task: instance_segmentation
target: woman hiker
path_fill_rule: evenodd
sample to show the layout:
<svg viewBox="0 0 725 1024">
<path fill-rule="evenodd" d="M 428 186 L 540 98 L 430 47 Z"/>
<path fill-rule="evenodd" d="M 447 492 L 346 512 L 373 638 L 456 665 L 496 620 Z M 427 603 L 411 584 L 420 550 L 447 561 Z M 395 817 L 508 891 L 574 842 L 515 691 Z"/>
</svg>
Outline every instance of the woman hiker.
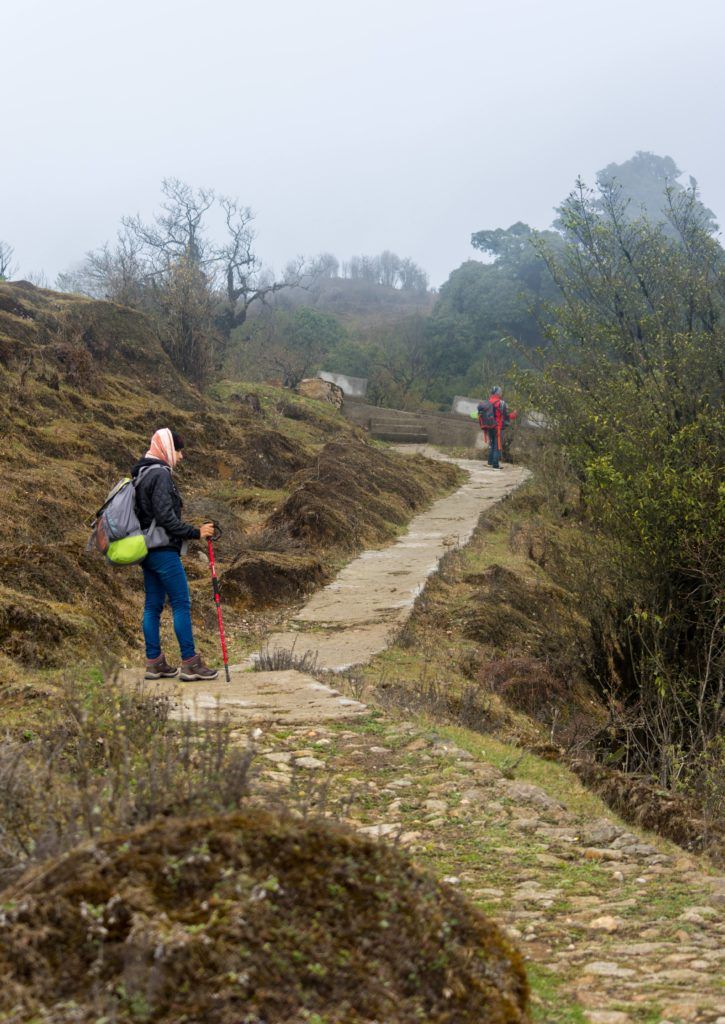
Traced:
<svg viewBox="0 0 725 1024">
<path fill-rule="evenodd" d="M 168 665 L 160 644 L 160 619 L 167 595 L 172 608 L 174 629 L 181 653 L 180 679 L 184 681 L 216 679 L 218 671 L 205 665 L 195 648 L 192 629 L 189 586 L 180 555 L 185 552 L 188 540 L 211 537 L 214 531 L 214 525 L 208 522 L 198 527 L 185 523 L 181 517 L 183 503 L 172 477 L 173 470 L 183 458 L 183 439 L 166 427 L 154 432 L 149 450 L 132 468 L 136 499 L 136 509 L 142 530 L 147 530 L 153 522 L 167 533 L 168 543 L 150 549 L 142 563 L 145 591 L 143 626 L 146 649 L 146 679 L 172 678 L 179 674 L 179 668 Z"/>
</svg>

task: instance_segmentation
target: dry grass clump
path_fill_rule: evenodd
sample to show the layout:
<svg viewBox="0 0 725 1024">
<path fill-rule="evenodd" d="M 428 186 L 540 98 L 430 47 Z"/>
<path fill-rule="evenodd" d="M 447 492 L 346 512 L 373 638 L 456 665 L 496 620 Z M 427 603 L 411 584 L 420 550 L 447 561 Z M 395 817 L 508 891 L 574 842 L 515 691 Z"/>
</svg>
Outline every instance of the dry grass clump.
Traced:
<svg viewBox="0 0 725 1024">
<path fill-rule="evenodd" d="M 497 717 L 485 688 L 473 683 L 465 685 L 459 692 L 437 678 L 423 675 L 411 682 L 381 681 L 375 692 L 376 700 L 382 707 L 402 711 L 407 715 L 425 713 L 437 721 L 452 723 L 482 733 L 491 732 L 496 725 Z"/>
<path fill-rule="evenodd" d="M 558 586 L 536 580 L 498 564 L 492 564 L 482 572 L 464 575 L 464 582 L 474 588 L 462 617 L 462 630 L 464 638 L 479 642 L 499 651 L 518 656 L 526 655 L 545 659 L 558 675 L 564 678 L 583 675 L 589 640 L 587 624 L 578 616 L 573 596 Z"/>
<path fill-rule="evenodd" d="M 0 881 L 11 878 L 31 863 L 67 850 L 80 840 L 100 837 L 161 815 L 198 813 L 238 807 L 245 794 L 250 753 L 232 744 L 231 729 L 219 716 L 201 724 L 189 722 L 174 723 L 169 720 L 170 705 L 165 698 L 151 696 L 140 688 L 127 692 L 112 676 L 96 672 L 85 679 L 67 676 L 41 726 L 0 740 Z"/>
<path fill-rule="evenodd" d="M 310 464 L 312 457 L 301 444 L 272 429 L 262 429 L 258 427 L 249 431 L 242 437 L 235 453 L 243 465 L 245 478 L 255 486 L 272 489 L 285 486 L 292 476 Z"/>
<path fill-rule="evenodd" d="M 603 711 L 592 705 L 590 688 L 583 684 L 575 657 L 568 665 L 560 659 L 557 664 L 545 657 L 533 657 L 529 655 L 503 655 L 495 659 L 477 658 L 475 662 L 475 678 L 484 690 L 501 698 L 507 706 L 523 714 L 547 730 L 549 743 L 572 754 L 586 747 L 601 728 L 604 717 Z"/>
<path fill-rule="evenodd" d="M 510 705 L 534 718 L 540 718 L 542 709 L 565 702 L 570 696 L 570 688 L 564 679 L 554 673 L 548 665 L 541 660 L 528 657 L 506 657 L 483 662 L 478 666 L 478 676 L 491 692 L 498 694 Z"/>
<path fill-rule="evenodd" d="M 254 671 L 262 672 L 295 670 L 300 672 L 313 674 L 318 671 L 318 652 L 313 650 L 306 650 L 302 653 L 296 653 L 295 644 L 290 648 L 271 648 L 266 643 L 254 660 L 253 667 Z"/>
<path fill-rule="evenodd" d="M 277 409 L 280 414 L 287 419 L 308 424 L 315 429 L 325 434 L 336 433 L 338 429 L 334 418 L 326 416 L 326 411 L 320 408 L 319 403 L 309 400 L 308 402 L 286 398 L 277 403 Z"/>
<path fill-rule="evenodd" d="M 27 875 L 1 894 L 3 942 L 0 952 L 0 1014 L 13 1021 L 36 1019 L 90 1024 L 102 1018 L 122 1024 L 145 1021 L 173 1024 L 183 1020 L 226 1024 L 311 1021 L 339 1024 L 377 1020 L 392 1024 L 480 1024 L 523 1024 L 527 1019 L 527 986 L 523 964 L 495 924 L 414 865 L 398 850 L 322 822 L 304 823 L 251 808 L 225 816 L 160 820 L 109 840 L 89 843 Z"/>
</svg>

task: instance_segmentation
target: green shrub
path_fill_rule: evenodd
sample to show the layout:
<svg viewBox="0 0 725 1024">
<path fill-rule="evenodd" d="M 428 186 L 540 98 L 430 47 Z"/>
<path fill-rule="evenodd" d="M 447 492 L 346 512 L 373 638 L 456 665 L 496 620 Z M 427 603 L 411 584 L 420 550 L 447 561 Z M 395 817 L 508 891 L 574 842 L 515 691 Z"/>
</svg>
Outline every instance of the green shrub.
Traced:
<svg viewBox="0 0 725 1024">
<path fill-rule="evenodd" d="M 722 595 L 725 494 L 722 459 L 725 424 L 722 396 L 725 344 L 725 253 L 709 232 L 694 190 L 669 195 L 669 227 L 630 217 L 615 185 L 592 193 L 579 184 L 560 211 L 568 242 L 563 251 L 543 252 L 564 299 L 551 313 L 550 344 L 540 373 L 523 373 L 519 382 L 534 406 L 544 413 L 580 487 L 586 518 L 599 533 L 610 556 L 592 590 L 608 594 L 610 632 L 618 655 L 607 659 L 606 686 L 615 692 L 632 766 L 655 772 L 664 786 L 676 783 L 689 759 L 710 748 L 722 718 L 723 624 Z"/>
</svg>

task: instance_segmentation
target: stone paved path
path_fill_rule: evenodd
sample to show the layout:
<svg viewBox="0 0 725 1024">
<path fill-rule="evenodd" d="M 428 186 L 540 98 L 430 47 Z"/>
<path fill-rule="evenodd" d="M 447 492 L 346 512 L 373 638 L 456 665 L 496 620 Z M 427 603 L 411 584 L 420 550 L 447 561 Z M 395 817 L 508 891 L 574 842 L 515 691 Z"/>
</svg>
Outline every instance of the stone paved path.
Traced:
<svg viewBox="0 0 725 1024">
<path fill-rule="evenodd" d="M 350 723 L 268 731 L 260 738 L 254 789 L 268 801 L 270 788 L 298 800 L 303 814 L 323 805 L 362 833 L 401 843 L 413 856 L 502 922 L 527 957 L 534 996 L 533 1021 L 602 1024 L 713 1022 L 725 1024 L 723 988 L 725 879 L 708 876 L 699 860 L 656 837 L 644 836 L 621 824 L 563 768 L 553 765 L 550 783 L 534 784 L 524 761 L 514 780 L 504 776 L 489 748 L 494 741 L 455 730 L 402 722 L 381 715 Z M 541 782 L 541 763 L 532 757 L 529 762 Z"/>
<path fill-rule="evenodd" d="M 536 1024 L 686 1024 L 725 1024 L 723 991 L 725 879 L 710 876 L 698 859 L 656 837 L 628 829 L 562 767 L 527 758 L 514 774 L 495 752 L 496 741 L 463 731 L 396 720 L 395 715 L 374 712 L 347 722 L 314 722 L 258 731 L 253 792 L 266 802 L 274 792 L 304 814 L 321 811 L 340 818 L 364 834 L 403 845 L 417 859 L 501 922 L 526 955 L 533 992 L 532 1015 Z M 386 551 L 370 552 L 350 564 L 330 587 L 314 596 L 286 633 L 272 637 L 271 645 L 317 650 L 322 667 L 338 668 L 363 661 L 382 648 L 408 614 L 416 594 L 449 545 L 466 543 L 482 510 L 520 482 L 524 475 L 509 467 L 497 478 L 480 463 L 461 463 L 472 471 L 468 485 L 415 520 L 406 536 Z"/>
</svg>

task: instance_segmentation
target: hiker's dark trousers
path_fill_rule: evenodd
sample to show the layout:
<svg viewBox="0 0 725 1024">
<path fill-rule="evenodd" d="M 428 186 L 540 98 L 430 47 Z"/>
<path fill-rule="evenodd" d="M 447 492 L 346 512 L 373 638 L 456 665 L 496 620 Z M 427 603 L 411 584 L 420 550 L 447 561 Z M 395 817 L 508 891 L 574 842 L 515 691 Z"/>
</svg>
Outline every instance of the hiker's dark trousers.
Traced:
<svg viewBox="0 0 725 1024">
<path fill-rule="evenodd" d="M 495 468 L 499 468 L 500 456 L 500 450 L 498 446 L 498 438 L 497 431 L 494 429 L 488 431 L 489 445 L 488 464 Z"/>
<path fill-rule="evenodd" d="M 152 661 L 161 655 L 160 632 L 160 620 L 167 595 L 172 609 L 174 630 L 179 644 L 182 659 L 186 660 L 196 655 L 192 629 L 189 588 L 187 578 L 178 552 L 167 549 L 152 549 L 142 563 L 145 589 L 145 605 L 143 619 L 143 630 L 146 647 L 146 658 Z"/>
</svg>

